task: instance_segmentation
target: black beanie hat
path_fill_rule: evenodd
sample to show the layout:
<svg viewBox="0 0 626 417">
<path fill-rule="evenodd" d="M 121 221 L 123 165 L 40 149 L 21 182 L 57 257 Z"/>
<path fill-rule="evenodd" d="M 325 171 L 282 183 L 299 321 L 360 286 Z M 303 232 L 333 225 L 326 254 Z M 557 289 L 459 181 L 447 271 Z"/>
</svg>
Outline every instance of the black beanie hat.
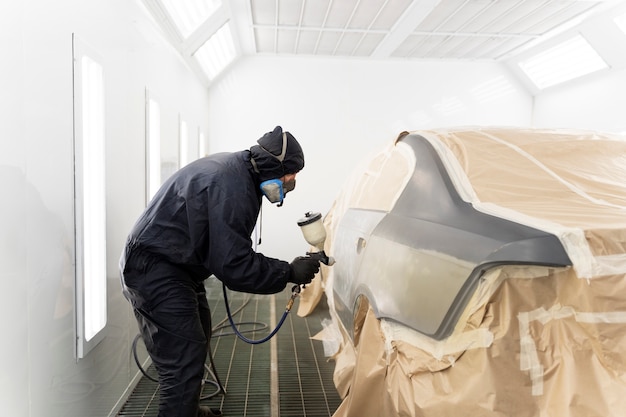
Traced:
<svg viewBox="0 0 626 417">
<path fill-rule="evenodd" d="M 287 174 L 291 174 L 299 172 L 304 166 L 304 156 L 301 146 L 292 134 L 288 132 L 284 132 L 286 139 L 286 149 L 283 151 L 283 131 L 281 126 L 276 126 L 273 131 L 266 133 L 257 141 L 258 145 L 255 145 L 250 148 L 251 153 L 261 177 L 261 182 L 270 179 L 279 178 Z M 280 159 L 283 152 L 285 152 L 281 163 Z"/>
</svg>

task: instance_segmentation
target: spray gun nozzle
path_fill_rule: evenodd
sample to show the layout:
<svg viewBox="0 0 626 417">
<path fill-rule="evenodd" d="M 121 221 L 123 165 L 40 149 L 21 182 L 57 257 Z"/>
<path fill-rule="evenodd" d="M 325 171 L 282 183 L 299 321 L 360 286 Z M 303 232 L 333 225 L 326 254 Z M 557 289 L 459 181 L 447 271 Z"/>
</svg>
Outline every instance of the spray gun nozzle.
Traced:
<svg viewBox="0 0 626 417">
<path fill-rule="evenodd" d="M 335 262 L 334 258 L 330 257 L 326 255 L 324 250 L 322 250 L 318 252 L 308 252 L 305 254 L 316 260 L 328 266 L 332 266 Z"/>
</svg>

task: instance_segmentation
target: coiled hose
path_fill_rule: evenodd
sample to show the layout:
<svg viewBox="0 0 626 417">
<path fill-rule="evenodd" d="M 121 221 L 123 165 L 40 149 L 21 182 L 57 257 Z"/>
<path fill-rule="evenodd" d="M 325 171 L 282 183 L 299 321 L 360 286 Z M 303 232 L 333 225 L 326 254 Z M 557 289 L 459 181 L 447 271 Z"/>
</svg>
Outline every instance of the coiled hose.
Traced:
<svg viewBox="0 0 626 417">
<path fill-rule="evenodd" d="M 200 400 L 209 399 L 219 394 L 226 394 L 226 391 L 221 382 L 217 373 L 211 352 L 210 339 L 216 337 L 220 337 L 230 335 L 235 335 L 243 341 L 250 344 L 260 344 L 268 341 L 275 335 L 282 326 L 295 301 L 301 290 L 300 285 L 294 285 L 292 289 L 292 295 L 278 324 L 267 336 L 261 339 L 257 340 L 250 339 L 242 334 L 246 333 L 259 331 L 268 327 L 267 323 L 259 322 L 243 322 L 235 323 L 233 317 L 241 311 L 249 302 L 251 298 L 247 298 L 244 302 L 235 312 L 231 313 L 227 293 L 226 286 L 222 284 L 227 317 L 212 328 L 212 336 L 207 342 L 207 348 L 210 365 L 204 364 L 206 372 L 202 383 L 216 386 L 216 391 L 200 398 Z M 134 360 L 139 370 L 145 377 L 154 382 L 159 383 L 159 381 L 151 376 L 145 371 L 140 363 L 137 353 L 137 344 L 142 335 L 139 332 L 135 337 L 132 344 L 132 349 Z M 214 334 L 217 331 L 230 326 L 222 324 L 228 320 L 233 332 Z M 241 331 L 237 328 L 238 325 L 253 325 L 262 327 Z M 208 379 L 209 374 L 214 379 Z"/>
</svg>

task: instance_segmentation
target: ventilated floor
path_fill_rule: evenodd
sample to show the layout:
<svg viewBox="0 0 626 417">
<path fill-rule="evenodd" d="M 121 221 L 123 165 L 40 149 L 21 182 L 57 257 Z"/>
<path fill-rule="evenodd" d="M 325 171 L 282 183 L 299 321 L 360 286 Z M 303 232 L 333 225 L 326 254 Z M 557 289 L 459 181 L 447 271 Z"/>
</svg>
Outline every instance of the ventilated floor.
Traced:
<svg viewBox="0 0 626 417">
<path fill-rule="evenodd" d="M 253 345 L 245 343 L 234 336 L 227 322 L 221 286 L 216 280 L 207 284 L 207 297 L 211 307 L 214 330 L 211 347 L 218 377 L 226 391 L 225 395 L 215 394 L 217 387 L 209 382 L 204 385 L 201 404 L 220 409 L 225 417 L 237 416 L 262 417 L 311 417 L 332 416 L 341 402 L 331 379 L 335 363 L 325 359 L 322 342 L 309 339 L 322 329 L 322 320 L 328 317 L 327 306 L 320 304 L 312 315 L 302 319 L 295 314 L 298 301 L 275 337 L 266 343 Z M 232 292 L 228 293 L 231 309 L 241 331 L 248 330 L 244 335 L 253 340 L 264 338 L 280 319 L 290 295 L 289 288 L 285 292 L 271 296 L 257 296 Z M 118 415 L 122 417 L 156 416 L 158 412 L 158 385 L 144 376 Z M 268 327 L 259 331 L 260 324 L 242 324 L 247 322 L 264 323 Z M 148 368 L 148 374 L 156 377 L 155 370 Z M 222 325 L 228 326 L 221 330 L 216 330 Z"/>
</svg>

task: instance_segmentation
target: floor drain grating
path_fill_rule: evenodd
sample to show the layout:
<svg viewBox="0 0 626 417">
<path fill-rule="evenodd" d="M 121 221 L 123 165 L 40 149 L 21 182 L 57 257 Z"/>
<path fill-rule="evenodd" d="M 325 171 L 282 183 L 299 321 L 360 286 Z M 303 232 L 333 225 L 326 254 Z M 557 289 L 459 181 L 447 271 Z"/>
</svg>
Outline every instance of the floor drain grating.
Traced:
<svg viewBox="0 0 626 417">
<path fill-rule="evenodd" d="M 272 341 L 258 345 L 249 345 L 231 334 L 230 326 L 214 333 L 223 335 L 212 338 L 211 345 L 217 373 L 227 393 L 202 400 L 201 404 L 221 409 L 224 416 L 273 417 L 273 409 L 283 417 L 331 417 L 341 402 L 333 383 L 334 362 L 326 361 L 321 343 L 310 338 L 322 329 L 322 320 L 329 317 L 326 305 L 321 303 L 310 317 L 302 318 L 295 314 L 296 306 Z M 229 292 L 229 299 L 233 315 L 239 306 L 246 305 L 235 317 L 235 322 L 262 322 L 269 326 L 278 321 L 291 294 L 286 291 L 273 296 L 253 296 L 241 293 Z M 158 415 L 158 388 L 156 383 L 143 376 L 117 417 L 152 417 Z M 211 308 L 214 328 L 227 322 L 217 323 L 221 318 L 226 316 L 220 282 L 214 279 L 207 283 L 207 296 Z M 267 335 L 271 328 L 245 333 L 248 338 L 259 339 Z M 215 392 L 215 386 L 207 383 L 203 389 L 203 398 Z M 275 368 L 276 374 L 272 377 L 272 342 L 274 346 Z M 252 325 L 241 325 L 241 330 L 254 329 Z M 156 376 L 151 366 L 148 370 L 149 375 Z M 271 315 L 274 309 L 276 317 L 272 320 Z M 276 304 L 272 310 L 272 298 Z"/>
</svg>

